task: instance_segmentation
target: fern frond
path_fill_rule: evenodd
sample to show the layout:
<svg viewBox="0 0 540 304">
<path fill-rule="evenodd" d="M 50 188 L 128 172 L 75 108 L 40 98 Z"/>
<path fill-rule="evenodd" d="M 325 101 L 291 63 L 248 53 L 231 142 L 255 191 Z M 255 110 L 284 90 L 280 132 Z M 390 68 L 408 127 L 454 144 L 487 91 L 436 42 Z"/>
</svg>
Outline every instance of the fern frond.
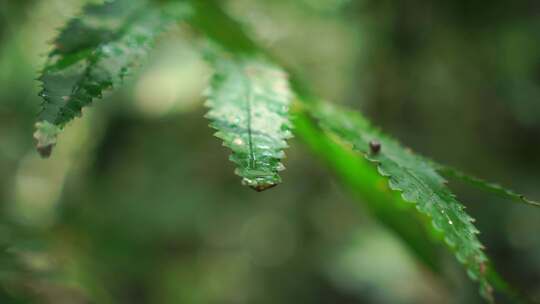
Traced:
<svg viewBox="0 0 540 304">
<path fill-rule="evenodd" d="M 145 0 L 115 0 L 100 5 L 92 4 L 85 7 L 82 16 L 69 22 L 54 42 L 54 48 L 48 57 L 48 61 L 39 79 L 42 83 L 42 90 L 40 94 L 43 100 L 41 113 L 39 115 L 36 134 L 38 151 L 44 156 L 48 156 L 56 142 L 56 136 L 50 137 L 39 136 L 41 126 L 48 124 L 61 129 L 71 120 L 82 114 L 82 109 L 92 103 L 94 99 L 101 98 L 104 91 L 120 84 L 122 81 L 146 54 L 157 35 L 170 24 L 189 14 L 189 7 L 182 1 L 160 2 Z"/>
<path fill-rule="evenodd" d="M 490 268 L 489 261 L 483 250 L 483 246 L 477 238 L 478 230 L 473 224 L 474 220 L 465 212 L 463 206 L 446 186 L 446 182 L 436 171 L 428 161 L 402 147 L 399 143 L 372 127 L 359 113 L 323 103 L 312 106 L 311 110 L 324 130 L 339 140 L 351 145 L 353 149 L 364 154 L 366 159 L 376 164 L 380 175 L 387 178 L 390 189 L 399 192 L 406 202 L 414 203 L 418 212 L 430 219 L 432 226 L 444 235 L 445 242 L 455 253 L 458 260 L 466 266 L 469 276 L 480 283 L 481 294 L 488 300 L 493 301 L 492 288 L 489 278 Z"/>
<path fill-rule="evenodd" d="M 508 199 L 517 202 L 529 205 L 531 206 L 540 207 L 540 202 L 535 201 L 528 198 L 524 195 L 518 193 L 510 189 L 508 189 L 498 184 L 490 182 L 484 180 L 465 173 L 453 168 L 446 166 L 438 164 L 433 164 L 434 168 L 439 172 L 444 175 L 450 176 L 459 179 L 472 185 L 478 188 L 492 193 L 502 198 Z"/>
<path fill-rule="evenodd" d="M 216 55 L 207 57 L 216 71 L 211 83 L 206 105 L 210 108 L 207 117 L 212 121 L 210 125 L 218 131 L 214 134 L 224 141 L 224 145 L 230 148 L 233 152 L 230 158 L 237 166 L 236 174 L 243 178 L 242 183 L 258 191 L 262 191 L 281 183 L 281 178 L 278 173 L 285 169 L 281 162 L 285 155 L 283 150 L 288 147 L 286 141 L 291 136 L 291 126 L 288 116 L 289 107 L 292 97 L 289 87 L 287 76 L 282 70 L 260 59 L 254 58 L 236 58 Z"/>
</svg>

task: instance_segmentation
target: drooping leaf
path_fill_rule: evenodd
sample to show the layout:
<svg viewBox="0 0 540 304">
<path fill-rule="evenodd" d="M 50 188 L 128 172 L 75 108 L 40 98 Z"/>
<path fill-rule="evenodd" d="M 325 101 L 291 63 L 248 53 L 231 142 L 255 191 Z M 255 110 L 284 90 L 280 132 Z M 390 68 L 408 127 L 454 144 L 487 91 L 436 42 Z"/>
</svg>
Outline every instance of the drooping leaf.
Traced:
<svg viewBox="0 0 540 304">
<path fill-rule="evenodd" d="M 384 177 L 380 175 L 370 162 L 344 144 L 335 140 L 321 129 L 312 117 L 303 111 L 293 111 L 295 136 L 310 148 L 311 152 L 325 162 L 332 172 L 339 180 L 363 205 L 376 218 L 403 241 L 403 245 L 407 247 L 421 262 L 435 273 L 440 273 L 441 269 L 440 248 L 436 235 L 432 229 L 425 229 L 424 223 L 426 219 L 416 212 L 411 212 L 414 206 L 403 201 L 397 192 L 390 190 Z"/>
<path fill-rule="evenodd" d="M 43 70 L 39 79 L 42 83 L 43 88 L 40 94 L 43 98 L 42 109 L 38 119 L 36 138 L 38 150 L 43 156 L 47 156 L 56 142 L 56 136 L 41 136 L 44 126 L 53 126 L 60 130 L 71 120 L 82 114 L 82 109 L 92 103 L 94 99 L 101 98 L 104 91 L 120 84 L 133 67 L 137 66 L 144 57 L 159 33 L 169 25 L 189 14 L 189 7 L 182 1 L 116 0 L 99 5 L 94 3 L 86 6 L 81 16 L 70 21 L 54 42 L 54 47 Z"/>
<path fill-rule="evenodd" d="M 209 89 L 207 105 L 210 109 L 207 116 L 211 121 L 211 126 L 217 130 L 215 135 L 224 141 L 224 145 L 230 148 L 233 152 L 230 159 L 237 165 L 236 174 L 243 178 L 241 183 L 258 191 L 262 191 L 281 183 L 281 178 L 279 174 L 284 168 L 281 162 L 285 156 L 284 150 L 287 146 L 286 140 L 292 136 L 290 129 L 291 125 L 288 116 L 289 106 L 292 98 L 286 74 L 278 68 L 260 59 L 247 57 L 243 58 L 236 58 L 218 55 L 209 55 L 209 60 L 216 71 Z"/>
<path fill-rule="evenodd" d="M 480 283 L 481 294 L 488 300 L 493 301 L 492 288 L 489 278 L 489 274 L 492 270 L 488 259 L 484 252 L 484 247 L 477 238 L 478 230 L 473 224 L 473 220 L 464 210 L 463 206 L 446 186 L 446 181 L 435 171 L 430 162 L 404 148 L 397 142 L 374 128 L 358 113 L 324 103 L 319 103 L 312 106 L 311 111 L 319 121 L 322 128 L 337 139 L 351 145 L 353 149 L 364 154 L 367 159 L 376 164 L 379 174 L 387 178 L 390 189 L 399 192 L 405 201 L 414 203 L 418 212 L 430 218 L 433 227 L 443 234 L 445 242 L 455 253 L 458 260 L 466 266 L 469 276 Z"/>
<path fill-rule="evenodd" d="M 513 201 L 533 206 L 540 207 L 540 202 L 534 201 L 528 198 L 521 194 L 497 184 L 483 180 L 479 178 L 469 175 L 453 168 L 438 164 L 433 165 L 441 174 L 454 177 L 464 181 L 478 188 L 483 190 L 488 191 L 503 198 L 512 200 Z"/>
</svg>

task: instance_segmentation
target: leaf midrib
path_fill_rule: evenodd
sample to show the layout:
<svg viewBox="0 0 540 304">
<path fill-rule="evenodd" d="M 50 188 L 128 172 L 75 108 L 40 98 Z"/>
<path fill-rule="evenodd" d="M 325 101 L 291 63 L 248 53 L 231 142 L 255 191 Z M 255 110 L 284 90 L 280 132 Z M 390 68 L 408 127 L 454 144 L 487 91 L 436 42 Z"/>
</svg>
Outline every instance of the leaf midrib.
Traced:
<svg viewBox="0 0 540 304">
<path fill-rule="evenodd" d="M 240 64 L 239 67 L 240 73 L 238 74 L 242 75 L 242 79 L 244 86 L 245 99 L 246 99 L 245 103 L 247 115 L 247 128 L 248 138 L 249 160 L 249 168 L 251 169 L 255 168 L 256 159 L 253 147 L 252 122 L 252 104 L 253 92 L 250 85 L 250 79 L 246 72 L 242 67 L 244 65 Z"/>
</svg>

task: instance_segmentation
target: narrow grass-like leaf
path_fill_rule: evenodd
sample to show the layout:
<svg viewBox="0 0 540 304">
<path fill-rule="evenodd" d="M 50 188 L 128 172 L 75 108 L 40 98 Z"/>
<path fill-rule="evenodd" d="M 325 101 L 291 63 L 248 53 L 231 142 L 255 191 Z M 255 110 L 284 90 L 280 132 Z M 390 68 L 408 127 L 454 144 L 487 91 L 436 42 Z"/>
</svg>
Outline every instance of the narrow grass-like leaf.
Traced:
<svg viewBox="0 0 540 304">
<path fill-rule="evenodd" d="M 442 174 L 456 178 L 466 182 L 478 188 L 492 193 L 506 199 L 525 204 L 537 207 L 540 207 L 540 202 L 534 201 L 521 194 L 497 184 L 483 180 L 479 178 L 469 175 L 458 170 L 453 168 L 438 164 L 432 165 Z"/>
<path fill-rule="evenodd" d="M 36 127 L 37 150 L 44 156 L 48 156 L 56 142 L 56 135 L 69 121 L 82 114 L 82 109 L 92 103 L 94 99 L 101 98 L 104 91 L 120 84 L 129 73 L 145 56 L 157 35 L 170 24 L 189 14 L 189 7 L 182 1 L 161 2 L 146 0 L 115 0 L 100 5 L 92 4 L 86 6 L 81 16 L 69 22 L 54 42 L 54 47 L 43 70 L 39 79 L 42 83 L 43 88 L 40 95 L 43 99 L 42 109 Z M 49 132 L 53 127 L 57 128 L 56 132 Z"/>
<path fill-rule="evenodd" d="M 281 178 L 278 173 L 285 168 L 280 161 L 285 157 L 284 150 L 287 146 L 286 140 L 292 136 L 290 130 L 291 126 L 288 116 L 289 107 L 292 96 L 289 87 L 287 76 L 282 70 L 260 59 L 254 58 L 236 58 L 209 54 L 208 58 L 215 70 L 208 95 L 207 105 L 210 109 L 207 116 L 211 121 L 211 126 L 217 130 L 215 135 L 224 141 L 224 145 L 230 148 L 233 153 L 230 159 L 237 165 L 236 174 L 243 178 L 242 183 L 258 191 L 262 191 L 281 183 Z"/>
<path fill-rule="evenodd" d="M 352 145 L 353 149 L 363 153 L 368 160 L 376 164 L 379 172 L 383 176 L 388 178 L 389 187 L 393 190 L 399 192 L 404 200 L 415 204 L 418 211 L 431 219 L 432 225 L 444 235 L 445 242 L 456 254 L 458 260 L 466 266 L 469 276 L 480 283 L 481 294 L 488 300 L 493 301 L 492 287 L 489 281 L 490 264 L 483 250 L 483 246 L 477 238 L 478 230 L 473 224 L 473 220 L 464 210 L 463 206 L 446 186 L 446 182 L 436 171 L 428 161 L 414 154 L 409 150 L 402 147 L 399 143 L 372 127 L 359 113 L 323 103 L 313 105 L 311 109 L 323 129 L 339 140 Z"/>
</svg>

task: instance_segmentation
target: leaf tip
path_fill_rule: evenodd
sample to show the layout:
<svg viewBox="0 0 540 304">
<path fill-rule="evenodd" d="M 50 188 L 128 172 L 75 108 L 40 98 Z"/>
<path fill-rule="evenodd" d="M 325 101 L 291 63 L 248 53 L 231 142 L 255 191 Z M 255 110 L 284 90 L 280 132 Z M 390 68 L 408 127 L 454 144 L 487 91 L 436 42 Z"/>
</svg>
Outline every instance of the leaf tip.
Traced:
<svg viewBox="0 0 540 304">
<path fill-rule="evenodd" d="M 50 123 L 46 121 L 41 121 L 35 124 L 36 130 L 34 134 L 34 138 L 36 141 L 36 148 L 40 155 L 44 158 L 48 158 L 51 154 L 53 149 L 57 142 L 57 137 L 60 131 L 59 127 Z"/>
<path fill-rule="evenodd" d="M 254 190 L 258 192 L 262 192 L 272 188 L 278 185 L 280 183 L 276 182 L 270 181 L 265 178 L 245 178 L 242 180 L 242 184 L 249 187 Z"/>
<path fill-rule="evenodd" d="M 276 184 L 259 184 L 261 185 L 251 186 L 249 187 L 258 192 L 262 192 L 272 188 L 278 185 Z"/>
</svg>

